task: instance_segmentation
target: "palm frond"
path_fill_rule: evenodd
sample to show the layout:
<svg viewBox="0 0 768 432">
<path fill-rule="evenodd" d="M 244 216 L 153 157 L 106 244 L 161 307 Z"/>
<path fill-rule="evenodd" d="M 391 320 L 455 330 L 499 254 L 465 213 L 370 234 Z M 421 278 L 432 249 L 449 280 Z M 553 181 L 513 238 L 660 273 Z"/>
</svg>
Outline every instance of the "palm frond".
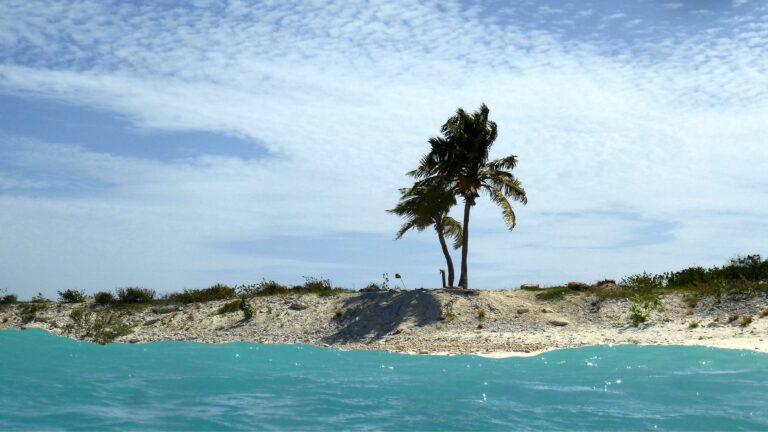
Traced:
<svg viewBox="0 0 768 432">
<path fill-rule="evenodd" d="M 415 227 L 415 225 L 413 221 L 407 221 L 400 227 L 396 235 L 396 240 L 398 240 L 403 237 L 404 234 Z"/>
<path fill-rule="evenodd" d="M 461 248 L 463 241 L 463 231 L 461 223 L 449 216 L 445 216 L 442 220 L 443 232 L 445 237 L 454 239 L 453 246 L 455 250 Z"/>
<path fill-rule="evenodd" d="M 516 225 L 516 216 L 512 206 L 504 194 L 499 188 L 492 186 L 485 186 L 486 190 L 488 190 L 491 200 L 501 207 L 503 219 L 511 231 Z"/>
<path fill-rule="evenodd" d="M 511 170 L 515 168 L 518 161 L 516 155 L 511 155 L 506 157 L 497 159 L 492 161 L 488 162 L 487 166 L 489 170 Z"/>
</svg>

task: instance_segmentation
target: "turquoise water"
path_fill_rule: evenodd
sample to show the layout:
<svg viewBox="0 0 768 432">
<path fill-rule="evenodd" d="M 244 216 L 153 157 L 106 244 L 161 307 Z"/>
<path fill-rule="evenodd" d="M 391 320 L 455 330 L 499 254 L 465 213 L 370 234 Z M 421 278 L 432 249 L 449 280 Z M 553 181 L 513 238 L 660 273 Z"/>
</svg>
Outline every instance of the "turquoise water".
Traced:
<svg viewBox="0 0 768 432">
<path fill-rule="evenodd" d="M 604 346 L 555 351 L 529 358 L 488 359 L 472 356 L 415 356 L 369 351 L 342 351 L 303 345 L 262 345 L 247 343 L 212 345 L 183 342 L 166 342 L 137 345 L 114 344 L 103 346 L 62 338 L 38 330 L 16 331 L 0 331 L 0 430 L 81 429 L 126 429 L 219 430 L 246 429 L 501 430 L 582 429 L 679 430 L 768 429 L 768 355 L 751 352 L 692 347 Z"/>
</svg>

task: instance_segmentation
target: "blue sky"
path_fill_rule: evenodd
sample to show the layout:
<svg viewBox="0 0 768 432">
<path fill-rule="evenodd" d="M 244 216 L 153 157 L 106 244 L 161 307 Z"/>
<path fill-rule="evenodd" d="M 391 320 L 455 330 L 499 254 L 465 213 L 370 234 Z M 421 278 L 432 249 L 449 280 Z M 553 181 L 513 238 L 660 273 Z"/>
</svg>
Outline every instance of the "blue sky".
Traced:
<svg viewBox="0 0 768 432">
<path fill-rule="evenodd" d="M 266 278 L 296 284 L 304 276 L 328 277 L 338 285 L 360 288 L 385 273 L 401 273 L 409 287 L 436 287 L 443 261 L 434 233 L 415 233 L 393 241 L 400 220 L 387 213 L 430 138 L 457 107 L 472 109 L 486 102 L 501 131 L 491 157 L 515 154 L 521 159 L 516 172 L 529 193 L 529 205 L 517 208 L 518 228 L 508 233 L 497 209 L 485 200 L 473 211 L 470 275 L 473 286 L 504 289 L 528 282 L 550 284 L 721 263 L 737 253 L 768 253 L 768 15 L 768 4 L 754 0 L 685 0 L 461 2 L 341 1 L 159 1 L 145 2 L 9 0 L 0 3 L 0 285 L 25 297 L 70 288 L 92 291 L 136 284 L 165 291 L 223 283 L 250 283 Z"/>
</svg>

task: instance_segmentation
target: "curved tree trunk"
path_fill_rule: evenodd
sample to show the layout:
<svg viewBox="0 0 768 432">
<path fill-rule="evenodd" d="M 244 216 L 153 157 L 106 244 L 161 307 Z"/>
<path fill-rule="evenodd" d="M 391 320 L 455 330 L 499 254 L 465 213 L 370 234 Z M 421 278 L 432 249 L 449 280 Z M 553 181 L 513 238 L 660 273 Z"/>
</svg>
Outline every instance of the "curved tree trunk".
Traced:
<svg viewBox="0 0 768 432">
<path fill-rule="evenodd" d="M 459 282 L 460 286 L 465 289 L 468 289 L 468 277 L 467 262 L 468 252 L 469 228 L 470 211 L 472 204 L 471 200 L 469 198 L 465 198 L 464 208 L 463 227 L 462 251 L 461 272 Z"/>
<path fill-rule="evenodd" d="M 445 257 L 448 271 L 448 285 L 449 287 L 453 286 L 454 282 L 454 274 L 455 276 L 454 268 L 451 256 L 444 237 L 442 224 L 436 224 L 435 226 L 443 253 Z"/>
</svg>

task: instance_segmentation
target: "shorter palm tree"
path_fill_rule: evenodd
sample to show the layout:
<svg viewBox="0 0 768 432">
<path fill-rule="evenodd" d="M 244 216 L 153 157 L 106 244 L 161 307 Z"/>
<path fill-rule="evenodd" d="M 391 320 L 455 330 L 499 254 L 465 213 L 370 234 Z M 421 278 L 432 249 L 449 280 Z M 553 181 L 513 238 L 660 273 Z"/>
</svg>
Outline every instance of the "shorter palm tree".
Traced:
<svg viewBox="0 0 768 432">
<path fill-rule="evenodd" d="M 455 273 L 452 259 L 446 243 L 446 238 L 454 239 L 453 246 L 457 250 L 462 244 L 462 227 L 460 223 L 448 215 L 449 209 L 456 204 L 456 199 L 454 194 L 446 191 L 443 186 L 432 181 L 426 180 L 415 183 L 413 187 L 400 189 L 401 197 L 395 208 L 386 211 L 405 218 L 405 221 L 398 231 L 395 239 L 400 239 L 405 233 L 412 229 L 422 231 L 429 227 L 433 227 L 437 233 L 441 248 L 446 260 L 448 272 L 448 286 L 453 286 Z"/>
</svg>

